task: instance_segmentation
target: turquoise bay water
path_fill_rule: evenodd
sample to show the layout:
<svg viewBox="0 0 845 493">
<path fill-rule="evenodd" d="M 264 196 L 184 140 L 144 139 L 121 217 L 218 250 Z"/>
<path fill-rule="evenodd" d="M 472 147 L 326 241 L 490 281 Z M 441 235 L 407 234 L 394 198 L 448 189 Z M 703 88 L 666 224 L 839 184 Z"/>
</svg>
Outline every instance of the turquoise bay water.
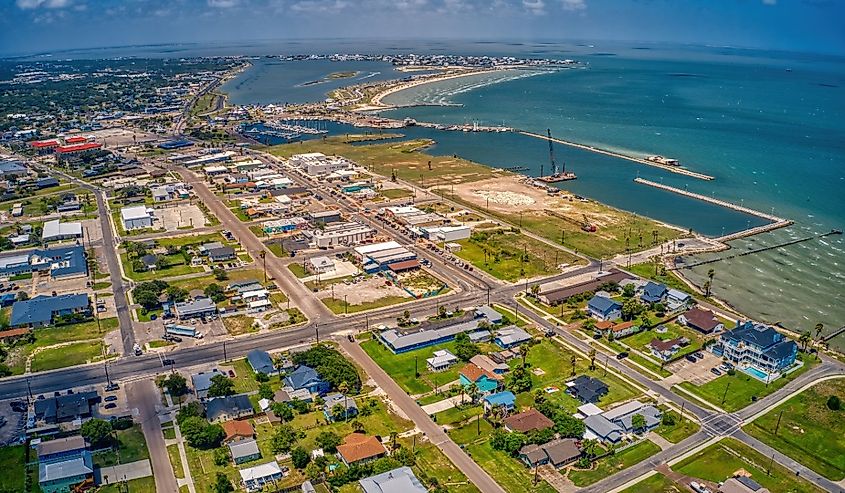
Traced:
<svg viewBox="0 0 845 493">
<path fill-rule="evenodd" d="M 393 110 L 388 115 L 442 123 L 470 123 L 513 126 L 543 134 L 548 127 L 556 137 L 640 156 L 660 154 L 677 158 L 688 168 L 716 176 L 716 181 L 706 182 L 556 144 L 555 155 L 580 176 L 578 181 L 560 184 L 573 192 L 712 236 L 758 224 L 756 218 L 632 183 L 635 175 L 739 203 L 795 220 L 795 226 L 731 243 L 736 252 L 845 227 L 845 60 L 833 58 L 722 49 L 687 48 L 671 49 L 622 46 L 595 48 L 585 45 L 496 43 L 488 44 L 411 46 L 387 48 L 380 51 L 424 52 L 429 51 L 569 57 L 585 63 L 585 68 L 540 74 L 518 73 L 464 78 L 429 84 L 389 96 L 388 103 L 460 103 L 461 107 L 428 106 Z M 830 329 L 845 324 L 845 241 L 839 235 L 709 265 L 716 270 L 714 293 L 754 318 L 803 330 L 822 322 Z M 547 162 L 547 146 L 542 140 L 511 134 L 471 134 L 408 128 L 405 132 L 409 137 L 428 136 L 436 139 L 435 154 L 456 154 L 494 167 L 527 166 L 530 174 L 539 174 L 539 164 Z M 326 67 L 308 66 L 306 75 L 287 65 L 247 74 L 227 86 L 235 103 L 243 104 L 322 99 L 331 87 L 321 84 L 307 87 L 310 94 L 301 94 L 297 84 L 355 66 L 325 62 Z M 709 266 L 686 271 L 691 280 L 702 283 Z M 845 337 L 833 343 L 845 347 Z"/>
</svg>

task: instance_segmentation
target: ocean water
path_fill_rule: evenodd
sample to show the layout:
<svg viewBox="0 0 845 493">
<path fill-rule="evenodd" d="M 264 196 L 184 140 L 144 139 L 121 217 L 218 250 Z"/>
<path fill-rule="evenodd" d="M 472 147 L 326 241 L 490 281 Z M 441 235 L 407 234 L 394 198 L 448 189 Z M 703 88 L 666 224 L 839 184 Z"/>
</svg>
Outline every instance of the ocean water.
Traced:
<svg viewBox="0 0 845 493">
<path fill-rule="evenodd" d="M 385 101 L 399 104 L 422 103 L 436 104 L 385 112 L 391 116 L 443 123 L 503 124 L 543 134 L 548 127 L 556 137 L 640 156 L 659 154 L 679 159 L 686 167 L 717 177 L 710 183 L 556 144 L 555 157 L 580 176 L 578 180 L 560 186 L 613 205 L 713 236 L 755 225 L 759 219 L 632 183 L 635 175 L 739 203 L 794 220 L 795 226 L 731 243 L 734 253 L 845 228 L 845 59 L 832 57 L 718 48 L 534 43 L 394 44 L 371 51 L 509 54 L 571 58 L 583 63 L 583 68 L 541 73 L 524 72 L 462 78 L 426 85 L 391 95 Z M 701 284 L 709 268 L 716 269 L 713 292 L 753 318 L 799 330 L 809 330 L 820 321 L 830 330 L 845 324 L 845 241 L 840 234 L 720 262 L 686 271 L 692 280 Z M 406 128 L 407 136 L 430 136 L 438 142 L 431 153 L 456 154 L 494 167 L 527 166 L 533 175 L 548 158 L 545 141 L 512 134 L 471 134 Z M 266 71 L 257 83 L 279 93 L 268 98 L 244 85 L 235 103 L 293 101 L 292 87 L 298 79 L 281 67 Z M 724 257 L 724 252 L 685 260 Z M 322 75 L 344 69 L 330 64 Z M 845 348 L 845 337 L 831 343 Z M 449 102 L 462 106 L 435 106 Z"/>
</svg>

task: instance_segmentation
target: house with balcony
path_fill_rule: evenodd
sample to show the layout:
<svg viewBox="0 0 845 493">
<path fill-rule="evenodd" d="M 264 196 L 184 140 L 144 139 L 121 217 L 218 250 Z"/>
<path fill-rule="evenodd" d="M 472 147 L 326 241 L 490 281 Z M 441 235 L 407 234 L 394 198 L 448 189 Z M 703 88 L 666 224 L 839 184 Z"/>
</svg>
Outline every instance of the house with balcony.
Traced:
<svg viewBox="0 0 845 493">
<path fill-rule="evenodd" d="M 798 347 L 796 343 L 770 326 L 756 323 L 752 321 L 747 321 L 722 334 L 719 339 L 719 344 L 715 345 L 713 349 L 714 353 L 722 356 L 739 367 L 752 368 L 766 373 L 781 372 L 794 364 L 797 356 Z"/>
</svg>

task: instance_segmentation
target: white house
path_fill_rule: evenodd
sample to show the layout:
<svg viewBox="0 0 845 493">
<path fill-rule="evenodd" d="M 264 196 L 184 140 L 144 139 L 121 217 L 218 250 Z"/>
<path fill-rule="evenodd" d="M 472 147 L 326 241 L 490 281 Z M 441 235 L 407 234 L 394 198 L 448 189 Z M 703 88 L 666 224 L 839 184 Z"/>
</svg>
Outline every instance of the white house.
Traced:
<svg viewBox="0 0 845 493">
<path fill-rule="evenodd" d="M 305 263 L 306 270 L 313 274 L 323 274 L 335 271 L 335 265 L 333 260 L 326 256 L 319 256 L 308 259 Z"/>
<path fill-rule="evenodd" d="M 429 370 L 434 371 L 442 371 L 457 363 L 458 359 L 455 355 L 448 350 L 447 349 L 434 351 L 432 358 L 426 359 Z"/>
<path fill-rule="evenodd" d="M 252 467 L 239 470 L 242 483 L 248 491 L 255 491 L 259 490 L 265 485 L 281 479 L 285 476 L 277 462 L 273 461 Z"/>
<path fill-rule="evenodd" d="M 127 231 L 135 229 L 151 228 L 153 223 L 153 217 L 150 210 L 146 206 L 141 205 L 137 206 L 127 207 L 121 209 L 121 217 L 124 229 Z"/>
</svg>

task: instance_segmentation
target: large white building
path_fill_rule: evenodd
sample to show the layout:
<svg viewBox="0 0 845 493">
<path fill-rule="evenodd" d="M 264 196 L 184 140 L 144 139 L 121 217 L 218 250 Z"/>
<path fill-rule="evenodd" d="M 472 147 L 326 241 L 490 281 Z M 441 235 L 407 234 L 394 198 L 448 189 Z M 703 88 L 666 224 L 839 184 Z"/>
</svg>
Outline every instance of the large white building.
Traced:
<svg viewBox="0 0 845 493">
<path fill-rule="evenodd" d="M 140 205 L 138 206 L 126 207 L 121 209 L 121 217 L 124 229 L 128 231 L 135 229 L 147 228 L 151 228 L 153 223 L 153 217 L 149 210 L 146 206 Z"/>
<path fill-rule="evenodd" d="M 55 219 L 44 223 L 42 231 L 42 241 L 45 242 L 56 241 L 68 239 L 77 239 L 82 238 L 83 234 L 82 226 L 81 222 L 68 222 L 64 223 L 57 219 Z"/>
<path fill-rule="evenodd" d="M 298 154 L 290 157 L 288 163 L 293 166 L 312 176 L 319 176 L 328 174 L 337 171 L 351 168 L 353 163 L 345 158 L 338 156 L 327 156 L 322 153 L 316 152 L 314 153 Z"/>
<path fill-rule="evenodd" d="M 329 225 L 322 229 L 317 229 L 307 234 L 311 235 L 313 241 L 316 247 L 321 248 L 326 248 L 343 245 L 348 246 L 358 244 L 371 238 L 376 234 L 375 230 L 367 226 L 354 222 L 343 222 Z"/>
</svg>

